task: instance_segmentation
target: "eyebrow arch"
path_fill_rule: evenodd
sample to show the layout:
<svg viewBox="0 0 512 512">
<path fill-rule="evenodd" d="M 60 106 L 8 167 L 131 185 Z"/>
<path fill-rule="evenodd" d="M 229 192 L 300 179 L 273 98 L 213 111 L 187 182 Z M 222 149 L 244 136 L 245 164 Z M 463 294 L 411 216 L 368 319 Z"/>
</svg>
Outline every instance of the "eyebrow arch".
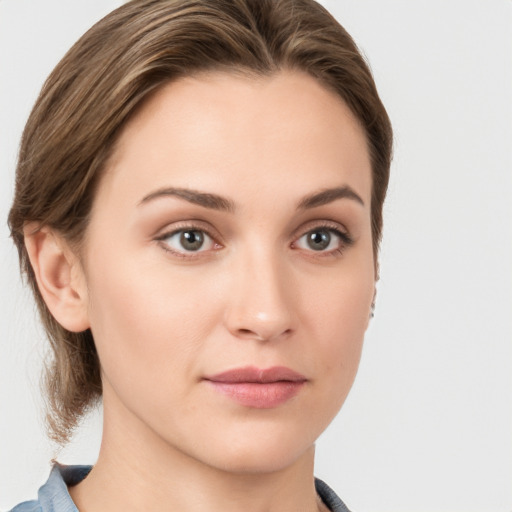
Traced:
<svg viewBox="0 0 512 512">
<path fill-rule="evenodd" d="M 141 205 L 158 198 L 169 196 L 177 197 L 185 200 L 191 203 L 196 204 L 211 209 L 230 212 L 234 212 L 235 208 L 234 203 L 230 200 L 216 194 L 200 192 L 196 190 L 183 188 L 165 187 L 157 190 L 147 195 L 140 201 L 139 205 Z"/>
<path fill-rule="evenodd" d="M 316 193 L 314 193 L 303 198 L 298 204 L 297 209 L 301 209 L 301 210 L 313 208 L 327 204 L 339 199 L 348 199 L 353 200 L 364 206 L 364 202 L 360 196 L 349 186 L 340 186 L 342 187 L 329 188 Z"/>
</svg>

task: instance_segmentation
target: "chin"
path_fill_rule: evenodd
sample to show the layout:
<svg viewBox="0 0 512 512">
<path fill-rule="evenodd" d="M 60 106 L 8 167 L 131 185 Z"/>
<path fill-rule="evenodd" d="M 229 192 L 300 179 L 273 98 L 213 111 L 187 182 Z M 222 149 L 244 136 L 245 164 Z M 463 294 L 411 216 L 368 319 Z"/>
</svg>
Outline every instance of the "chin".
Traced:
<svg viewBox="0 0 512 512">
<path fill-rule="evenodd" d="M 245 475 L 253 474 L 268 474 L 283 471 L 290 467 L 309 454 L 314 455 L 314 445 L 312 444 L 304 449 L 298 450 L 288 450 L 283 447 L 278 447 L 278 449 L 268 449 L 264 446 L 249 448 L 244 450 L 239 448 L 225 453 L 211 464 L 221 470 L 226 472 Z"/>
<path fill-rule="evenodd" d="M 224 437 L 216 442 L 210 437 L 208 447 L 198 447 L 201 457 L 206 464 L 226 472 L 242 474 L 261 474 L 281 471 L 293 465 L 301 459 L 311 457 L 311 463 L 313 459 L 315 438 L 302 432 L 287 432 L 278 429 L 263 431 L 257 428 L 253 433 L 242 432 Z"/>
</svg>

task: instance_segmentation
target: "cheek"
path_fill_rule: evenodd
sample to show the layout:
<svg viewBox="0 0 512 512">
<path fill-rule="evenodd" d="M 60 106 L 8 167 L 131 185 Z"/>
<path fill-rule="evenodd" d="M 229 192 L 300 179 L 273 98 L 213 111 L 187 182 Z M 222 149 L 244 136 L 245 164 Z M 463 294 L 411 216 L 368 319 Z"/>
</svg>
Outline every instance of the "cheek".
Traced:
<svg viewBox="0 0 512 512">
<path fill-rule="evenodd" d="M 356 253 L 355 257 L 350 258 L 345 266 L 341 266 L 340 269 L 327 275 L 317 286 L 309 287 L 306 298 L 307 302 L 305 309 L 311 312 L 310 319 L 318 329 L 322 329 L 350 345 L 352 340 L 361 340 L 367 327 L 371 309 L 371 305 L 375 291 L 373 257 L 359 257 Z M 370 251 L 364 251 L 365 256 Z"/>
<path fill-rule="evenodd" d="M 336 278 L 324 283 L 324 288 L 308 294 L 308 316 L 316 346 L 316 353 L 318 357 L 318 371 L 323 373 L 326 377 L 325 381 L 330 388 L 326 389 L 326 393 L 340 406 L 348 393 L 357 372 L 362 350 L 364 335 L 368 325 L 375 286 L 373 268 L 373 264 L 370 260 L 368 264 L 347 269 L 340 273 Z"/>
<path fill-rule="evenodd" d="M 356 298 L 353 294 L 345 299 L 335 300 L 330 304 L 317 313 L 318 317 L 316 340 L 318 345 L 318 351 L 321 356 L 320 362 L 324 372 L 339 383 L 351 383 L 355 376 L 360 359 L 364 336 L 368 320 L 369 311 L 367 294 L 365 293 Z M 356 302 L 360 303 L 356 307 Z"/>
<path fill-rule="evenodd" d="M 90 265 L 96 271 L 88 277 L 90 293 L 89 318 L 104 375 L 114 385 L 124 386 L 128 392 L 136 394 L 142 392 L 142 388 L 161 386 L 167 384 L 179 389 L 179 382 L 169 382 L 183 372 L 192 372 L 195 355 L 199 353 L 202 341 L 215 319 L 215 302 L 204 299 L 208 295 L 204 280 L 191 278 L 187 272 L 170 272 L 168 268 L 138 259 L 137 267 L 120 258 L 116 265 L 104 260 L 102 264 Z"/>
</svg>

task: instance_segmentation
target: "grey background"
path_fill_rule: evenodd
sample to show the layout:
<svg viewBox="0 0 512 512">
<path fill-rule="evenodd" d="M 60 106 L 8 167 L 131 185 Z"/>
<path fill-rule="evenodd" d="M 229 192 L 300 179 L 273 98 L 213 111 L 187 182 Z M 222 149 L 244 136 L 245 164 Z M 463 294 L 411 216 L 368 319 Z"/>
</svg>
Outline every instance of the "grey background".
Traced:
<svg viewBox="0 0 512 512">
<path fill-rule="evenodd" d="M 355 511 L 461 511 L 512 511 L 512 156 L 512 2 L 508 0 L 346 0 L 327 0 L 323 2 L 355 38 L 369 59 L 396 132 L 396 146 L 389 197 L 385 210 L 385 229 L 376 315 L 368 332 L 360 371 L 351 395 L 337 419 L 318 442 L 317 475 L 326 480 Z M 44 344 L 30 297 L 19 281 L 16 257 L 3 220 L 0 224 L 0 507 L 3 511 L 22 500 L 34 497 L 38 486 L 46 479 L 50 460 L 58 451 L 44 437 L 38 381 Z M 5 220 L 11 199 L 17 146 L 23 125 L 45 77 L 71 44 L 95 21 L 122 2 L 110 0 L 0 0 L 0 217 Z M 73 443 L 58 455 L 64 463 L 93 463 L 100 443 L 100 412 L 90 416 Z"/>
</svg>

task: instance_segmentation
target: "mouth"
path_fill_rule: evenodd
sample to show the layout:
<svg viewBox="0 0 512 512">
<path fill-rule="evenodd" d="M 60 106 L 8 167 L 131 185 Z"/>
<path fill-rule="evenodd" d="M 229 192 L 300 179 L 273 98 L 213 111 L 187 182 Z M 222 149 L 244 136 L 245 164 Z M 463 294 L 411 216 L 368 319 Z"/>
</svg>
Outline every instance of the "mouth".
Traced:
<svg viewBox="0 0 512 512">
<path fill-rule="evenodd" d="M 250 366 L 226 371 L 212 376 L 208 376 L 204 378 L 216 391 L 227 396 L 245 407 L 264 409 L 274 408 L 287 402 L 298 394 L 303 386 L 307 381 L 306 377 L 288 368 L 280 366 L 263 369 Z"/>
</svg>

